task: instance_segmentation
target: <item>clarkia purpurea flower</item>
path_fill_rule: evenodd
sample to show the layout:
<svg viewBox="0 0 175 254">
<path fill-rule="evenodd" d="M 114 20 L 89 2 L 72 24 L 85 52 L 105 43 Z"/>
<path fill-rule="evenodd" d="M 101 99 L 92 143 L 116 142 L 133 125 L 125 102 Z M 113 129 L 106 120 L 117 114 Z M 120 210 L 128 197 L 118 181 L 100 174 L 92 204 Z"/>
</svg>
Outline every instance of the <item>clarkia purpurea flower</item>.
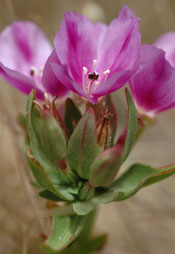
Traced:
<svg viewBox="0 0 175 254">
<path fill-rule="evenodd" d="M 154 43 L 154 44 L 156 47 L 161 49 L 165 51 L 166 55 L 165 53 L 166 58 L 169 62 L 171 65 L 171 66 L 175 68 L 175 32 L 170 32 L 166 33 L 159 37 Z"/>
<path fill-rule="evenodd" d="M 109 26 L 101 23 L 94 24 L 86 17 L 74 12 L 66 13 L 61 25 L 60 30 L 57 32 L 54 44 L 55 48 L 54 55 L 55 59 L 57 55 L 57 61 L 53 61 L 49 59 L 44 70 L 43 81 L 45 89 L 54 95 L 57 95 L 57 87 L 46 82 L 45 81 L 45 73 L 51 65 L 57 79 L 69 89 L 78 94 L 86 98 L 93 103 L 96 103 L 99 97 L 106 95 L 115 91 L 122 87 L 134 73 L 138 65 L 138 61 L 140 46 L 139 20 L 126 5 L 120 12 L 119 17 L 111 22 Z"/>
<path fill-rule="evenodd" d="M 0 76 L 9 83 L 18 89 L 22 92 L 29 94 L 32 89 L 35 89 L 36 91 L 37 98 L 41 100 L 44 98 L 44 92 L 47 92 L 42 84 L 42 75 L 45 63 L 52 51 L 52 47 L 50 43 L 47 39 L 43 32 L 40 30 L 38 26 L 31 22 L 19 21 L 20 22 L 15 22 L 10 25 L 3 30 L 0 35 Z M 56 84 L 59 88 L 59 92 L 57 88 L 57 95 L 60 96 L 64 95 L 67 91 L 67 89 L 61 85 L 59 81 L 55 78 L 51 68 L 50 68 L 48 73 L 49 77 L 52 77 L 52 80 L 46 76 L 46 82 L 56 82 Z"/>
<path fill-rule="evenodd" d="M 165 54 L 162 50 L 150 45 L 143 45 L 141 48 L 139 65 L 140 63 L 140 70 L 137 71 L 136 75 L 131 78 L 129 82 L 133 98 L 140 114 L 144 114 L 149 116 L 154 117 L 161 112 L 168 109 L 172 108 L 175 104 L 175 70 L 171 67 L 169 63 L 165 58 Z"/>
</svg>

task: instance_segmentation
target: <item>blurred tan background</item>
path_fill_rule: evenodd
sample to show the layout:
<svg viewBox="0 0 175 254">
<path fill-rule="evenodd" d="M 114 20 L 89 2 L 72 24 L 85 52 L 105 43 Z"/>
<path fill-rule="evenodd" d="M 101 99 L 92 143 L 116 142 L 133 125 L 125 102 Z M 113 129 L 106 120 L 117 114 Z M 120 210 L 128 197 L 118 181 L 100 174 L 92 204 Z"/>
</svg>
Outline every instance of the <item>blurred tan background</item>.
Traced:
<svg viewBox="0 0 175 254">
<path fill-rule="evenodd" d="M 17 123 L 17 118 L 20 113 L 25 113 L 25 107 L 26 97 L 4 82 L 0 79 L 0 166 L 0 254 L 38 254 L 42 253 L 38 245 L 38 237 L 41 232 L 46 233 L 48 229 L 49 220 L 46 224 L 46 219 L 40 218 L 43 211 L 44 202 L 38 198 L 37 193 L 29 183 L 30 173 L 26 166 L 23 154 L 23 143 L 22 132 Z M 175 254 L 175 178 L 172 177 L 163 182 L 142 190 L 136 196 L 125 201 L 106 205 L 100 208 L 96 228 L 96 232 L 101 233 L 108 233 L 109 237 L 107 245 L 101 253 L 108 254 Z M 47 35 L 52 41 L 62 19 L 64 12 L 74 10 L 89 16 L 92 20 L 97 21 L 109 22 L 117 16 L 118 12 L 123 5 L 127 4 L 133 9 L 137 16 L 141 17 L 140 26 L 143 43 L 152 43 L 157 37 L 163 33 L 171 30 L 175 30 L 175 0 L 97 0 L 95 1 L 85 0 L 0 0 L 0 30 L 10 23 L 14 20 L 31 20 L 40 25 Z M 125 164 L 124 169 L 133 162 L 143 162 L 157 167 L 175 162 L 175 111 L 173 110 L 159 116 L 154 126 L 150 127 L 143 135 Z M 125 123 L 125 100 L 123 96 L 123 90 L 114 94 L 114 100 L 119 113 L 119 118 L 122 124 L 119 128 Z"/>
</svg>

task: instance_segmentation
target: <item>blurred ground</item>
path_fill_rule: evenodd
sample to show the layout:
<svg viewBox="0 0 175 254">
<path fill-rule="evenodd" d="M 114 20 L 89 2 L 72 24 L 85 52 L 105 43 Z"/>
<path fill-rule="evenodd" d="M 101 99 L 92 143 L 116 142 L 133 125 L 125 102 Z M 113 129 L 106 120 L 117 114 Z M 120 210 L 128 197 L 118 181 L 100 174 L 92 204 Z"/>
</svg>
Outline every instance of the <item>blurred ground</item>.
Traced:
<svg viewBox="0 0 175 254">
<path fill-rule="evenodd" d="M 40 250 L 38 246 L 38 235 L 42 232 L 47 232 L 49 223 L 44 218 L 40 218 L 43 210 L 43 201 L 41 201 L 33 187 L 29 184 L 30 173 L 26 166 L 23 154 L 23 141 L 21 137 L 22 132 L 17 124 L 17 116 L 25 111 L 25 104 L 26 98 L 10 86 L 0 80 L 0 159 L 1 163 L 0 174 L 0 254 L 39 254 Z M 105 232 L 109 234 L 109 240 L 107 246 L 101 253 L 106 254 L 175 254 L 175 188 L 174 177 L 171 178 L 163 182 L 144 189 L 134 197 L 122 202 L 106 205 L 100 208 L 96 228 L 96 232 Z M 161 34 L 170 30 L 175 30 L 175 0 L 130 0 L 126 1 L 118 0 L 99 0 L 94 1 L 72 0 L 16 0 L 12 1 L 8 0 L 0 0 L 0 28 L 1 30 L 14 19 L 28 19 L 33 21 L 40 25 L 52 41 L 58 28 L 64 12 L 70 10 L 74 10 L 82 12 L 90 17 L 94 20 L 100 20 L 109 23 L 117 14 L 123 4 L 128 4 L 141 19 L 140 25 L 141 29 L 143 43 L 151 43 Z M 174 132 L 175 126 L 175 111 L 169 111 L 159 116 L 155 125 L 148 129 L 142 137 L 127 161 L 123 168 L 125 168 L 133 162 L 144 162 L 158 167 L 175 162 L 175 136 Z M 123 90 L 113 96 L 119 112 L 119 116 L 123 124 L 124 121 L 125 109 Z"/>
</svg>

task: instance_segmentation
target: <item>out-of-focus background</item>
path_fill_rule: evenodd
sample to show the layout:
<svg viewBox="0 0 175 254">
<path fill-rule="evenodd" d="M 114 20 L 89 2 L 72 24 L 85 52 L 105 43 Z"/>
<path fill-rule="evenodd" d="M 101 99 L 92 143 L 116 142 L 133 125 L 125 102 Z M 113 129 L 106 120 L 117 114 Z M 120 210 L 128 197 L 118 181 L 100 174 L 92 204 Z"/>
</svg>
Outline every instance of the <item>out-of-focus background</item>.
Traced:
<svg viewBox="0 0 175 254">
<path fill-rule="evenodd" d="M 18 125 L 17 120 L 18 115 L 25 112 L 25 107 L 26 97 L 9 85 L 0 80 L 0 201 L 0 254 L 38 254 L 42 253 L 38 244 L 38 237 L 41 233 L 47 233 L 50 222 L 43 217 L 44 201 L 37 197 L 37 192 L 30 184 L 31 175 L 26 165 L 23 153 L 23 139 L 22 132 Z M 106 205 L 100 208 L 95 231 L 99 233 L 109 233 L 108 243 L 101 254 L 175 254 L 175 178 L 172 177 L 163 182 L 142 190 L 135 196 L 125 201 Z M 141 19 L 140 23 L 140 27 L 143 43 L 152 43 L 163 33 L 171 30 L 175 30 L 175 0 L 169 0 L 91 0 L 0 0 L 0 30 L 10 23 L 15 20 L 30 20 L 36 22 L 45 32 L 52 42 L 63 17 L 64 12 L 74 10 L 82 13 L 88 16 L 94 21 L 102 21 L 108 23 L 117 16 L 120 9 L 124 4 L 128 4 Z M 157 167 L 175 162 L 175 111 L 171 110 L 158 116 L 156 123 L 147 130 L 136 145 L 133 151 L 123 168 L 125 168 L 133 162 L 140 162 L 150 164 Z M 119 119 L 123 125 L 125 121 L 125 99 L 122 91 L 115 93 L 113 97 L 119 113 Z"/>
</svg>

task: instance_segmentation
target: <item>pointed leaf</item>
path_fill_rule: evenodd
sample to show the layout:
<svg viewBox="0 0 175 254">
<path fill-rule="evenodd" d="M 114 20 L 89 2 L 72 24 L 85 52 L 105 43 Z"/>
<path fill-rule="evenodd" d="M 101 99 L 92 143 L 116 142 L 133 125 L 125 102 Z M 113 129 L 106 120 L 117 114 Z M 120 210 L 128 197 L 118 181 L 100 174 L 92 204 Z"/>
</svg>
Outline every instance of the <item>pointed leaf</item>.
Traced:
<svg viewBox="0 0 175 254">
<path fill-rule="evenodd" d="M 32 91 L 28 98 L 26 114 L 27 118 L 28 133 L 29 135 L 32 152 L 35 158 L 39 163 L 44 168 L 50 179 L 54 184 L 62 184 L 70 182 L 70 181 L 66 175 L 66 170 L 61 170 L 58 165 L 60 160 L 66 155 L 66 141 L 62 130 L 56 120 L 51 116 L 43 116 L 36 107 L 33 102 L 35 95 L 34 91 Z"/>
<path fill-rule="evenodd" d="M 128 109 L 129 113 L 128 118 L 128 122 L 127 133 L 125 141 L 123 153 L 122 158 L 123 163 L 127 158 L 135 142 L 137 130 L 137 126 L 138 122 L 137 117 L 137 111 L 134 103 L 130 94 L 128 90 L 126 88 L 125 93 L 126 91 L 126 96 L 128 105 Z"/>
<path fill-rule="evenodd" d="M 49 176 L 43 167 L 36 161 L 32 161 L 31 159 L 27 158 L 27 161 L 29 165 L 33 175 L 40 186 L 44 188 L 58 196 L 62 199 L 64 200 L 68 200 L 70 201 L 74 200 L 74 196 L 70 193 L 69 194 L 69 190 L 65 187 L 60 186 L 56 185 L 54 185 Z"/>
<path fill-rule="evenodd" d="M 65 116 L 64 118 L 67 129 L 70 136 L 71 136 L 72 133 L 76 125 L 79 121 L 81 118 L 81 113 L 74 103 L 69 97 L 66 101 L 65 110 Z"/>
<path fill-rule="evenodd" d="M 64 201 L 64 200 L 60 198 L 53 193 L 47 190 L 44 190 L 39 192 L 39 196 L 49 200 L 57 202 L 60 201 Z"/>
<path fill-rule="evenodd" d="M 44 248 L 52 253 L 57 253 L 67 247 L 80 233 L 83 228 L 86 221 L 86 217 L 82 217 L 78 216 L 74 215 L 76 216 L 54 216 L 53 219 L 53 227 L 52 232 L 48 239 L 43 243 L 43 246 Z"/>
<path fill-rule="evenodd" d="M 89 170 L 91 165 L 98 154 L 99 148 L 96 141 L 96 124 L 93 110 L 90 108 L 86 113 L 81 119 L 75 129 L 70 139 L 68 144 L 67 159 L 69 166 L 75 170 L 78 174 L 80 177 L 88 179 L 89 177 L 90 172 Z"/>
<path fill-rule="evenodd" d="M 175 173 L 175 165 L 171 166 L 157 169 L 158 168 L 152 168 L 149 166 L 144 165 L 140 164 L 134 164 L 119 178 L 112 184 L 110 189 L 114 190 L 114 189 L 118 190 L 119 194 L 117 198 L 116 197 L 116 201 L 123 200 L 133 195 L 140 189 L 146 186 L 160 181 L 170 176 Z"/>
</svg>

